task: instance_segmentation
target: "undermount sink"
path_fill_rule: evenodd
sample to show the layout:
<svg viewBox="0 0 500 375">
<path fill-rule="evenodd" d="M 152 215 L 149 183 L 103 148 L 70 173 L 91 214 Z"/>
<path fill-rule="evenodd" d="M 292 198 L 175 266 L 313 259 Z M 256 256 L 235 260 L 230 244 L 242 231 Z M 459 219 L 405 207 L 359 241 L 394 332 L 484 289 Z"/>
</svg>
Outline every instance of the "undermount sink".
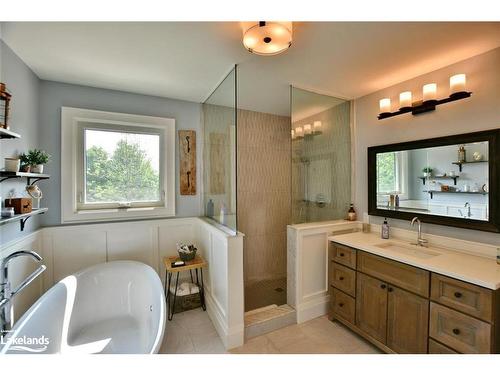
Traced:
<svg viewBox="0 0 500 375">
<path fill-rule="evenodd" d="M 430 250 L 424 247 L 408 244 L 404 244 L 393 242 L 387 242 L 374 245 L 379 248 L 392 251 L 411 256 L 418 258 L 426 259 L 435 257 L 441 255 L 440 253 Z"/>
</svg>

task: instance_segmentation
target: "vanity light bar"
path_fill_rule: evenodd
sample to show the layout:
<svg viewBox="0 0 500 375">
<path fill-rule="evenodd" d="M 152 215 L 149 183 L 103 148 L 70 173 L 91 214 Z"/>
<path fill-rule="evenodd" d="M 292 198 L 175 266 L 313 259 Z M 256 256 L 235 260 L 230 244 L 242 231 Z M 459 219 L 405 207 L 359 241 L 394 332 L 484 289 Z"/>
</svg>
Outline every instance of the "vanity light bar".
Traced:
<svg viewBox="0 0 500 375">
<path fill-rule="evenodd" d="M 391 102 L 390 98 L 384 98 L 379 101 L 380 111 L 378 117 L 379 120 L 391 117 L 410 112 L 415 115 L 435 110 L 436 106 L 442 104 L 470 97 L 472 93 L 466 91 L 466 74 L 458 74 L 450 77 L 450 93 L 449 97 L 437 100 L 437 85 L 434 83 L 430 83 L 423 86 L 423 100 L 421 101 L 412 102 L 412 95 L 411 91 L 401 92 L 399 98 L 400 109 L 391 113 Z"/>
</svg>

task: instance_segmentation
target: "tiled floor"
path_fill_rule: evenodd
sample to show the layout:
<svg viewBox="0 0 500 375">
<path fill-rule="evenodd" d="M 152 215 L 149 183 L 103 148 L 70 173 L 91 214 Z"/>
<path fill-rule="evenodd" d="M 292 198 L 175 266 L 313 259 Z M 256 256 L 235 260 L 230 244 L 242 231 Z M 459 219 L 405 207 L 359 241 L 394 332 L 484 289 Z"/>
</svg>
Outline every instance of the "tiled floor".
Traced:
<svg viewBox="0 0 500 375">
<path fill-rule="evenodd" d="M 257 354 L 261 353 L 288 354 L 365 354 L 380 353 L 379 350 L 337 322 L 333 323 L 324 316 L 302 324 L 289 326 L 249 340 L 243 346 L 231 350 L 230 353 L 241 354 Z M 164 339 L 160 353 L 179 354 L 194 354 L 198 353 L 211 354 L 226 353 L 221 340 L 218 336 L 207 313 L 199 309 L 193 310 L 174 315 L 173 320 L 167 323 Z"/>
<path fill-rule="evenodd" d="M 172 321 L 167 321 L 162 346 L 160 349 L 160 354 L 213 354 L 226 353 L 224 346 L 213 325 L 207 313 L 200 308 L 180 313 L 174 314 Z"/>
</svg>

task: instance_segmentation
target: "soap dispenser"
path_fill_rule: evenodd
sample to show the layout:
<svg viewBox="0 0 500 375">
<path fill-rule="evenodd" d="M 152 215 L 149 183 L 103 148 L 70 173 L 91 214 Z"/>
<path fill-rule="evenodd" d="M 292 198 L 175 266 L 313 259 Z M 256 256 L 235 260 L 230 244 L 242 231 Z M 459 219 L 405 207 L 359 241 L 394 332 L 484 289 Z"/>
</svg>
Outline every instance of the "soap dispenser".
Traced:
<svg viewBox="0 0 500 375">
<path fill-rule="evenodd" d="M 384 223 L 383 221 L 381 235 L 382 239 L 389 239 L 389 225 L 386 218 L 384 218 Z"/>
</svg>

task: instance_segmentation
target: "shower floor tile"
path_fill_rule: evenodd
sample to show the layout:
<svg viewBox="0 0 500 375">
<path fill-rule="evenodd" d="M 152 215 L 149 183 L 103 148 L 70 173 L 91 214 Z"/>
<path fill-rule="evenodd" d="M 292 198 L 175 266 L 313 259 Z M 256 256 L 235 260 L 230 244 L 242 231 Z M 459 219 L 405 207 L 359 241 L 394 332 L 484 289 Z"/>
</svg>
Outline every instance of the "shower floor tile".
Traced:
<svg viewBox="0 0 500 375">
<path fill-rule="evenodd" d="M 246 312 L 274 304 L 280 306 L 286 304 L 287 294 L 286 288 L 287 281 L 285 276 L 284 278 L 265 280 L 255 282 L 245 286 L 245 310 Z"/>
</svg>

